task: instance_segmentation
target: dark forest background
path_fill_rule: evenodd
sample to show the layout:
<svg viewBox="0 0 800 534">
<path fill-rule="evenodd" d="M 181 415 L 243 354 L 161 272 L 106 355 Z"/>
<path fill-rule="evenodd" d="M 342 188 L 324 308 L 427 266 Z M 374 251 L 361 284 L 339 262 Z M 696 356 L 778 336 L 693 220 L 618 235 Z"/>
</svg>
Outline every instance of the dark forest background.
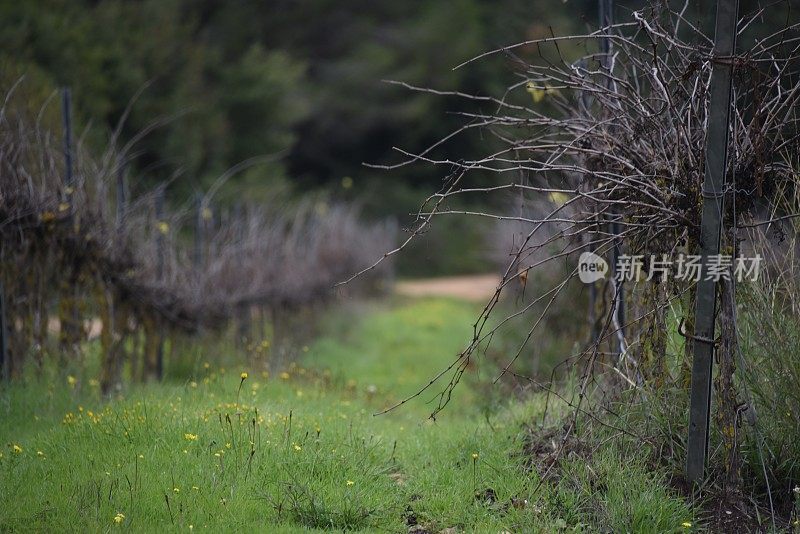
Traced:
<svg viewBox="0 0 800 534">
<path fill-rule="evenodd" d="M 219 204 L 314 195 L 329 199 L 358 200 L 366 217 L 394 216 L 406 225 L 424 197 L 438 189 L 449 170 L 420 163 L 388 171 L 365 167 L 363 163 L 392 164 L 403 160 L 393 146 L 416 154 L 465 123 L 462 111 L 478 112 L 474 102 L 411 91 L 383 80 L 397 80 L 417 86 L 482 95 L 504 96 L 506 88 L 524 79 L 524 64 L 556 52 L 529 46 L 454 70 L 454 66 L 486 50 L 528 39 L 592 30 L 597 27 L 597 3 L 593 0 L 479 0 L 375 2 L 363 0 L 250 1 L 194 0 L 4 0 L 0 2 L 0 82 L 6 90 L 24 74 L 25 78 L 13 97 L 55 132 L 60 132 L 61 109 L 55 90 L 63 85 L 72 88 L 78 136 L 83 148 L 98 153 L 110 144 L 129 146 L 127 163 L 133 192 L 167 182 L 169 202 L 179 203 L 209 189 L 225 171 L 248 159 L 266 155 L 230 178 L 214 198 Z M 464 242 L 479 243 L 487 228 L 478 221 L 448 218 L 400 262 L 400 274 L 435 274 L 486 270 L 487 264 L 480 247 L 463 247 Z M 491 135 L 459 136 L 434 152 L 442 158 L 484 153 Z M 709 2 L 691 2 L 686 16 L 707 26 Z M 617 3 L 617 19 L 624 19 L 644 2 Z M 522 87 L 506 97 L 531 103 Z M 491 183 L 493 176 L 476 174 L 472 179 Z M 118 139 L 111 135 L 122 124 Z"/>
</svg>

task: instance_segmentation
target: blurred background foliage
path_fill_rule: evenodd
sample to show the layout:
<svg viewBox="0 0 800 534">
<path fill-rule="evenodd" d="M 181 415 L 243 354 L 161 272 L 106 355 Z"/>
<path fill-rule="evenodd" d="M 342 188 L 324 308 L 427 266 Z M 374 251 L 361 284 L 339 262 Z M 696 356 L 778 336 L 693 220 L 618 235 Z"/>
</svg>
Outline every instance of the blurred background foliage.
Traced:
<svg viewBox="0 0 800 534">
<path fill-rule="evenodd" d="M 6 89 L 24 74 L 26 79 L 15 98 L 36 113 L 58 86 L 72 87 L 78 136 L 88 149 L 99 152 L 109 145 L 111 134 L 124 117 L 118 146 L 135 140 L 130 163 L 134 192 L 168 180 L 171 201 L 184 202 L 196 191 L 206 192 L 220 175 L 238 163 L 259 156 L 273 156 L 234 175 L 217 194 L 218 202 L 232 204 L 242 198 L 251 201 L 316 192 L 340 200 L 358 200 L 366 217 L 394 216 L 405 226 L 423 198 L 439 188 L 448 169 L 418 163 L 389 171 L 367 168 L 362 163 L 393 164 L 404 158 L 392 148 L 418 153 L 465 123 L 459 112 L 478 111 L 474 102 L 411 91 L 383 80 L 399 80 L 416 86 L 502 97 L 507 87 L 521 80 L 524 64 L 556 51 L 529 47 L 453 70 L 456 65 L 484 51 L 524 40 L 596 28 L 597 5 L 595 0 L 478 0 L 378 2 L 363 0 L 234 0 L 0 0 L 0 82 Z M 398 264 L 400 275 L 476 272 L 490 268 L 479 248 L 463 253 L 483 237 L 486 225 L 475 219 L 447 219 Z M 454 159 L 486 152 L 492 135 L 468 135 L 438 148 L 434 155 Z M 60 109 L 56 98 L 41 115 L 54 132 L 60 132 Z M 705 1 L 691 3 L 691 17 L 703 19 Z M 620 18 L 643 2 L 622 2 L 618 9 Z M 496 177 L 475 173 L 469 180 L 490 184 Z M 530 104 L 523 88 L 508 97 Z"/>
</svg>

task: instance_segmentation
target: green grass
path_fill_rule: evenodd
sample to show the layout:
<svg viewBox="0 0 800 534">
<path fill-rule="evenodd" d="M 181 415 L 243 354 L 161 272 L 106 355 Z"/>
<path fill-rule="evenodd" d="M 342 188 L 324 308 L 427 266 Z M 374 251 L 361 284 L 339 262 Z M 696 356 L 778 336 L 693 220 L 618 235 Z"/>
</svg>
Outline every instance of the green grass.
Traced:
<svg viewBox="0 0 800 534">
<path fill-rule="evenodd" d="M 364 319 L 352 325 L 349 317 L 332 317 L 326 329 L 345 333 L 343 338 L 322 338 L 310 348 L 304 360 L 307 365 L 330 370 L 334 377 L 347 387 L 355 387 L 367 393 L 371 409 L 379 411 L 415 393 L 436 374 L 449 366 L 471 338 L 472 326 L 479 309 L 456 300 L 438 299 L 398 306 L 379 314 L 373 309 L 362 310 L 358 315 Z M 473 390 L 468 387 L 456 389 L 452 402 L 453 411 L 460 415 L 474 412 L 480 401 Z M 404 411 L 423 417 L 429 415 L 434 407 L 426 403 L 442 388 L 434 388 L 420 400 L 404 407 Z"/>
<path fill-rule="evenodd" d="M 468 380 L 460 386 L 452 405 L 435 422 L 425 419 L 431 408 L 426 395 L 385 416 L 375 417 L 371 414 L 409 394 L 448 364 L 468 340 L 475 307 L 452 300 L 405 301 L 390 307 L 367 306 L 355 315 L 333 314 L 325 323 L 326 335 L 307 348 L 301 362 L 271 376 L 250 369 L 199 365 L 199 373 L 185 382 L 140 386 L 109 403 L 100 403 L 96 387 L 87 381 L 70 384 L 31 380 L 0 391 L 0 531 L 237 531 L 292 532 L 323 529 L 404 532 L 414 520 L 433 533 L 450 527 L 473 532 L 686 531 L 681 522 L 693 521 L 690 509 L 665 489 L 658 474 L 650 473 L 633 453 L 606 446 L 589 460 L 569 460 L 558 483 L 541 483 L 522 453 L 523 426 L 543 410 L 543 398 L 507 402 L 487 416 L 482 401 Z M 476 492 L 486 496 L 488 488 L 496 497 L 475 499 Z"/>
</svg>

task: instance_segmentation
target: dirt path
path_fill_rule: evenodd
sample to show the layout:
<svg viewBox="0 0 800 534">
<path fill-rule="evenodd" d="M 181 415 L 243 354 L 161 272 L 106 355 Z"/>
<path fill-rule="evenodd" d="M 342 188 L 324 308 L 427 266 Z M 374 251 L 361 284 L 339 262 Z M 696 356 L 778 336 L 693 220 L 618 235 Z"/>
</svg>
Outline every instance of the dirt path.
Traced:
<svg viewBox="0 0 800 534">
<path fill-rule="evenodd" d="M 500 281 L 500 277 L 495 274 L 484 274 L 480 275 L 471 275 L 400 281 L 395 284 L 395 292 L 400 295 L 414 297 L 422 297 L 437 296 L 452 297 L 470 301 L 486 301 L 493 295 Z"/>
</svg>

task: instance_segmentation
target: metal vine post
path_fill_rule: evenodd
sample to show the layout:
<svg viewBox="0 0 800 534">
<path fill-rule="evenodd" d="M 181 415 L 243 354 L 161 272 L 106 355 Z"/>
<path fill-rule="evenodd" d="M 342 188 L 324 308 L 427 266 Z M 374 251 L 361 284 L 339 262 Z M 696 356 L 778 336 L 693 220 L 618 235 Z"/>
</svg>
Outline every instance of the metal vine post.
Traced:
<svg viewBox="0 0 800 534">
<path fill-rule="evenodd" d="M 718 0 L 717 5 L 715 36 L 710 92 L 708 129 L 706 135 L 705 173 L 702 187 L 703 197 L 700 244 L 702 257 L 703 275 L 698 283 L 695 310 L 694 354 L 691 377 L 690 412 L 686 470 L 687 476 L 691 481 L 699 482 L 703 479 L 708 451 L 715 327 L 717 304 L 717 281 L 708 278 L 706 269 L 710 256 L 719 254 L 722 226 L 722 219 L 728 142 L 730 125 L 729 116 L 731 103 L 733 56 L 735 52 L 738 5 L 738 0 Z"/>
<path fill-rule="evenodd" d="M 68 196 L 70 194 L 70 190 L 74 185 L 72 150 L 72 129 L 71 106 L 71 92 L 70 88 L 66 87 L 62 89 L 62 107 L 64 134 L 64 151 L 65 167 L 64 184 L 67 189 Z"/>
</svg>

